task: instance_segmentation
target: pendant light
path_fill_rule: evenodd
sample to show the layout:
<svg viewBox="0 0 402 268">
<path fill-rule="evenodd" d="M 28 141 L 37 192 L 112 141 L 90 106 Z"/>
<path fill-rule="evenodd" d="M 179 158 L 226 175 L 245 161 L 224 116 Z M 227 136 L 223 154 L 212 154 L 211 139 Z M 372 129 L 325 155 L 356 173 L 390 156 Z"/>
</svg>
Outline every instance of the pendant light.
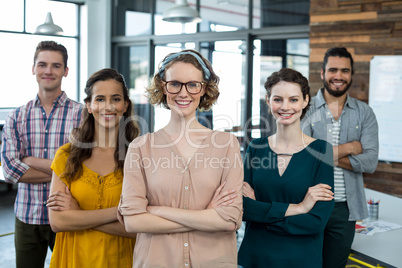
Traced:
<svg viewBox="0 0 402 268">
<path fill-rule="evenodd" d="M 52 16 L 50 12 L 48 12 L 46 18 L 45 23 L 40 25 L 36 28 L 35 34 L 52 35 L 63 35 L 63 29 L 57 25 L 56 26 L 53 22 Z"/>
<path fill-rule="evenodd" d="M 175 5 L 171 8 L 167 10 L 163 13 L 163 18 L 161 18 L 165 21 L 171 22 L 186 23 L 198 23 L 202 21 L 202 20 L 199 15 L 198 11 L 188 6 L 187 0 L 176 0 Z"/>
</svg>

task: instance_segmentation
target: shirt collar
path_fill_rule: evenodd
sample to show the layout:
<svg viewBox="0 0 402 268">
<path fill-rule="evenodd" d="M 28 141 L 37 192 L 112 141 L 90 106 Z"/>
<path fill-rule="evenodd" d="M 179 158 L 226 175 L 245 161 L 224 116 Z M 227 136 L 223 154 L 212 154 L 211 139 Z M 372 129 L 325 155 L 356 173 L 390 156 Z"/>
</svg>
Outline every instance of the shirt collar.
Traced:
<svg viewBox="0 0 402 268">
<path fill-rule="evenodd" d="M 318 92 L 316 96 L 315 104 L 317 108 L 318 108 L 326 104 L 326 102 L 323 95 L 324 88 L 321 88 Z M 357 108 L 356 103 L 352 100 L 354 99 L 350 97 L 348 93 L 347 94 L 346 92 L 347 96 L 345 104 L 345 108 L 347 106 L 353 109 Z"/>
<path fill-rule="evenodd" d="M 58 103 L 61 106 L 63 106 L 65 103 L 67 99 L 67 95 L 63 90 L 62 92 L 53 103 L 54 104 Z M 35 97 L 34 102 L 35 106 L 40 106 L 41 104 L 40 105 L 40 100 L 38 95 L 36 95 L 36 99 Z"/>
</svg>

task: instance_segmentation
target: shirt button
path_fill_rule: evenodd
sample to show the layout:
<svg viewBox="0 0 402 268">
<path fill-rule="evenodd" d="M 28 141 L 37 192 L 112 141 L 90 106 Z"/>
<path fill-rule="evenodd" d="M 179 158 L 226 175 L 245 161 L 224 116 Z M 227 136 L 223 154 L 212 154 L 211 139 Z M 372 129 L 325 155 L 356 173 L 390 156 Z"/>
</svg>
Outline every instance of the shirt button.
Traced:
<svg viewBox="0 0 402 268">
<path fill-rule="evenodd" d="M 48 130 L 45 130 L 45 133 L 48 133 Z"/>
<path fill-rule="evenodd" d="M 46 152 L 47 150 L 45 147 L 44 151 Z"/>
<path fill-rule="evenodd" d="M 357 129 L 360 127 L 356 126 L 356 130 Z"/>
<path fill-rule="evenodd" d="M 188 245 L 188 243 L 184 243 L 184 246 L 187 247 Z"/>
<path fill-rule="evenodd" d="M 330 130 L 329 128 L 329 132 L 332 132 L 331 128 Z"/>
<path fill-rule="evenodd" d="M 184 208 L 185 209 L 189 208 L 185 205 Z"/>
<path fill-rule="evenodd" d="M 43 187 L 46 188 L 46 184 L 45 183 Z"/>
<path fill-rule="evenodd" d="M 185 266 L 189 266 L 189 263 L 187 262 L 185 262 Z"/>
<path fill-rule="evenodd" d="M 184 190 L 188 190 L 189 187 L 187 186 L 183 187 L 186 189 Z"/>
<path fill-rule="evenodd" d="M 313 126 L 314 126 L 314 124 L 310 124 Z"/>
<path fill-rule="evenodd" d="M 45 201 L 42 203 L 45 205 L 48 203 Z"/>
</svg>

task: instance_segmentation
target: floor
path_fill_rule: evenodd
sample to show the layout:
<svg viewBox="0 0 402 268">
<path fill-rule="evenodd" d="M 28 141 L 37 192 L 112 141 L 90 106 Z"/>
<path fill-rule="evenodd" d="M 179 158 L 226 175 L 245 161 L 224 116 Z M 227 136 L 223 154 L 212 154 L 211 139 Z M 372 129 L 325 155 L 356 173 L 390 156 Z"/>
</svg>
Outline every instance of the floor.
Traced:
<svg viewBox="0 0 402 268">
<path fill-rule="evenodd" d="M 16 194 L 16 190 L 14 188 L 9 192 L 7 185 L 3 183 L 0 183 L 0 268 L 16 268 L 15 259 L 14 236 L 14 226 L 15 218 L 13 210 L 13 206 Z M 49 267 L 50 259 L 51 255 L 51 251 L 49 249 L 46 261 L 45 268 Z"/>
</svg>

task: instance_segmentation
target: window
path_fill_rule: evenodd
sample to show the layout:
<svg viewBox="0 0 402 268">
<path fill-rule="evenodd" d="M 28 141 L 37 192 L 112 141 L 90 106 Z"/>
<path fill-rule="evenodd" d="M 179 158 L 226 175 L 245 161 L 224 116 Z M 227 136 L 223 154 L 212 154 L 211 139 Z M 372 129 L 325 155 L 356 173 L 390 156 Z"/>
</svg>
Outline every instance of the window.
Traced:
<svg viewBox="0 0 402 268">
<path fill-rule="evenodd" d="M 78 100 L 78 81 L 79 77 L 78 50 L 78 5 L 74 4 L 54 1 L 34 0 L 13 0 L 0 3 L 0 49 L 0 57 L 2 61 L 0 69 L 2 84 L 2 98 L 0 98 L 0 107 L 17 107 L 23 105 L 28 101 L 34 98 L 38 91 L 38 87 L 35 78 L 32 74 L 33 59 L 36 46 L 41 41 L 48 40 L 52 40 L 65 46 L 68 51 L 68 63 L 69 71 L 68 76 L 63 79 L 62 88 L 71 99 Z M 64 32 L 64 36 L 51 36 L 32 34 L 36 29 L 37 26 L 45 22 L 47 11 L 52 13 L 54 23 L 60 26 Z"/>
<path fill-rule="evenodd" d="M 144 46 L 142 62 L 149 63 L 148 77 L 153 75 L 163 57 L 172 52 L 176 52 L 186 48 L 194 48 L 210 61 L 215 71 L 221 79 L 219 86 L 221 93 L 217 103 L 208 111 L 198 111 L 196 115 L 202 124 L 217 130 L 233 132 L 245 146 L 252 139 L 268 134 L 273 129 L 265 102 L 263 84 L 269 75 L 283 67 L 292 67 L 308 77 L 309 59 L 309 0 L 187 0 L 190 8 L 198 10 L 202 20 L 199 24 L 193 23 L 175 23 L 162 21 L 163 12 L 175 5 L 176 0 L 119 0 L 114 8 L 113 42 L 114 50 L 114 67 L 119 69 L 133 56 L 132 52 L 123 53 L 124 48 Z M 146 116 L 142 117 L 147 120 L 150 131 L 156 131 L 165 125 L 170 115 L 162 107 L 149 107 L 144 104 Z M 136 87 L 132 93 L 137 96 L 141 89 Z M 142 104 L 142 99 L 135 102 Z"/>
</svg>

